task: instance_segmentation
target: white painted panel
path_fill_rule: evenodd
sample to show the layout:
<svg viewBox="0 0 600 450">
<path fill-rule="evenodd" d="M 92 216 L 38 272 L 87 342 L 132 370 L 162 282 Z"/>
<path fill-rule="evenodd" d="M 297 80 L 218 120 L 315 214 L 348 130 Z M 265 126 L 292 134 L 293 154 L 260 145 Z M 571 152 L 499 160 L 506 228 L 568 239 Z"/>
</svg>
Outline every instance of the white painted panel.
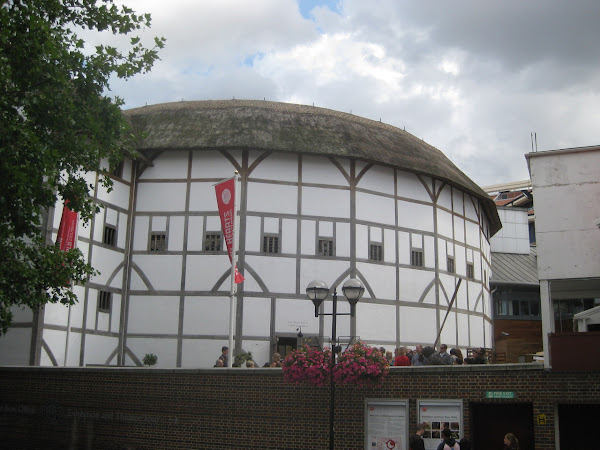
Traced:
<svg viewBox="0 0 600 450">
<path fill-rule="evenodd" d="M 349 315 L 346 315 L 337 317 L 336 331 L 337 337 L 341 340 L 345 338 L 347 341 L 350 337 L 350 323 L 351 319 Z M 331 316 L 325 316 L 323 323 L 323 335 L 326 336 L 326 345 L 329 345 L 332 328 Z M 343 300 L 343 294 L 341 298 L 338 292 L 338 304 L 337 309 L 338 313 L 346 314 L 350 312 L 350 307 L 347 301 Z M 332 303 L 329 301 L 324 301 L 324 312 L 332 312 Z M 357 313 L 356 311 L 357 318 L 360 314 L 360 309 L 359 309 L 361 302 L 357 303 Z M 314 315 L 314 306 L 313 308 L 313 317 Z"/>
<path fill-rule="evenodd" d="M 455 270 L 457 274 L 462 276 L 466 276 L 466 259 L 464 247 L 457 245 L 456 249 L 455 262 Z"/>
<path fill-rule="evenodd" d="M 313 221 L 302 220 L 301 225 L 301 254 L 306 255 L 315 255 L 315 243 L 316 235 L 315 237 L 316 223 Z"/>
<path fill-rule="evenodd" d="M 279 219 L 277 218 L 269 217 L 265 217 L 264 220 L 264 231 L 265 233 L 269 233 L 278 234 L 280 230 L 279 229 Z"/>
<path fill-rule="evenodd" d="M 125 249 L 127 236 L 128 218 L 127 214 L 119 213 L 117 232 L 117 247 L 121 249 Z"/>
<path fill-rule="evenodd" d="M 26 323 L 32 322 L 33 318 L 33 312 L 29 307 L 25 307 L 13 305 L 10 309 L 11 312 L 13 316 L 12 324 L 20 323 Z"/>
<path fill-rule="evenodd" d="M 215 192 L 214 183 L 210 182 L 192 182 L 190 188 L 190 203 L 189 207 L 190 211 L 217 211 L 218 209 Z"/>
<path fill-rule="evenodd" d="M 184 339 L 182 342 L 182 367 L 187 368 L 212 368 L 220 355 L 222 346 L 228 346 L 228 340 L 200 339 Z M 219 368 L 214 370 L 223 370 Z"/>
<path fill-rule="evenodd" d="M 167 217 L 165 216 L 153 216 L 152 219 L 151 231 L 156 232 L 162 231 L 166 231 L 167 227 Z"/>
<path fill-rule="evenodd" d="M 106 189 L 100 184 L 98 188 L 97 195 L 99 200 L 123 209 L 129 209 L 130 188 L 126 185 L 118 182 L 114 182 L 112 191 L 109 194 Z"/>
<path fill-rule="evenodd" d="M 396 307 L 392 305 L 368 304 L 360 302 L 357 304 L 356 325 L 357 335 L 366 340 L 395 340 L 396 320 Z"/>
<path fill-rule="evenodd" d="M 213 216 L 208 216 L 206 219 L 206 231 L 207 233 L 212 232 L 222 232 L 222 228 L 220 219 L 221 218 L 217 215 Z"/>
<path fill-rule="evenodd" d="M 80 365 L 80 357 L 81 341 L 82 337 L 81 333 L 74 332 L 72 331 L 69 336 L 68 352 L 67 361 L 67 365 L 71 367 Z"/>
<path fill-rule="evenodd" d="M 465 241 L 464 230 L 464 219 L 461 218 L 457 216 L 454 216 L 454 239 L 460 242 L 464 242 Z"/>
<path fill-rule="evenodd" d="M 224 273 L 230 271 L 231 264 L 228 257 L 225 253 L 224 255 L 188 255 L 186 265 L 186 284 L 185 289 L 189 291 L 207 290 L 211 290 L 215 284 Z M 228 291 L 230 287 L 227 279 L 219 289 Z M 202 277 L 197 275 L 202 273 Z"/>
<path fill-rule="evenodd" d="M 97 321 L 96 330 L 101 331 L 109 331 L 109 323 L 110 317 L 108 313 L 100 312 L 99 312 L 97 316 Z"/>
<path fill-rule="evenodd" d="M 154 368 L 171 368 L 176 367 L 177 359 L 177 340 L 173 339 L 161 339 L 133 338 L 129 337 L 127 340 L 127 346 L 141 362 L 147 353 L 151 353 L 157 356 L 157 362 Z"/>
<path fill-rule="evenodd" d="M 355 247 L 357 259 L 368 259 L 369 253 L 369 242 L 368 227 L 363 225 L 356 225 L 356 247 Z"/>
<path fill-rule="evenodd" d="M 203 150 L 192 153 L 192 169 L 191 174 L 192 178 L 208 178 L 220 180 L 233 177 L 236 169 L 229 160 L 218 151 L 209 151 Z M 239 163 L 241 160 L 241 151 L 228 151 Z"/>
<path fill-rule="evenodd" d="M 104 226 L 104 215 L 101 211 L 101 213 L 95 215 L 93 219 L 94 223 L 94 233 L 93 240 L 97 241 L 98 242 L 102 242 Z M 54 240 L 55 242 L 55 237 Z"/>
<path fill-rule="evenodd" d="M 435 309 L 424 308 L 420 307 L 412 307 L 400 306 L 400 342 L 419 342 L 424 345 L 433 344 L 437 336 L 436 321 L 436 313 Z"/>
<path fill-rule="evenodd" d="M 248 182 L 248 195 L 247 210 L 253 212 L 267 212 L 281 214 L 295 214 L 297 211 L 297 203 L 298 189 L 296 186 L 280 185 L 275 185 L 267 183 L 256 183 Z"/>
<path fill-rule="evenodd" d="M 446 208 L 450 210 L 452 210 L 452 203 L 451 190 L 452 190 L 451 186 L 447 185 L 445 185 L 440 194 L 438 200 L 438 205 Z"/>
<path fill-rule="evenodd" d="M 471 316 L 470 321 L 470 330 L 471 340 L 470 345 L 473 347 L 484 347 L 484 319 L 481 317 Z"/>
<path fill-rule="evenodd" d="M 319 221 L 318 228 L 318 233 L 319 237 L 333 237 L 333 222 L 325 221 Z"/>
<path fill-rule="evenodd" d="M 469 346 L 469 338 L 468 317 L 466 314 L 462 314 L 458 313 L 457 315 L 458 343 L 459 346 L 464 348 Z M 463 356 L 466 357 L 466 353 L 463 353 Z"/>
<path fill-rule="evenodd" d="M 453 203 L 454 209 L 453 209 L 457 214 L 464 215 L 463 195 L 462 191 L 459 190 L 455 188 L 452 189 Z"/>
<path fill-rule="evenodd" d="M 229 331 L 229 309 L 230 299 L 227 295 L 222 297 L 186 297 L 183 324 L 183 330 L 184 334 L 193 335 L 228 335 Z M 215 359 L 220 355 L 220 351 L 215 358 Z"/>
<path fill-rule="evenodd" d="M 247 352 L 251 352 L 253 359 L 255 363 L 255 367 L 262 368 L 265 363 L 270 362 L 270 342 L 266 341 L 259 341 L 247 340 L 245 339 L 243 343 L 243 349 Z"/>
<path fill-rule="evenodd" d="M 380 166 L 373 166 L 366 172 L 358 183 L 358 187 L 361 188 L 376 191 L 387 194 L 394 194 L 394 172 L 391 168 Z"/>
<path fill-rule="evenodd" d="M 383 241 L 383 236 L 382 229 L 383 228 L 379 227 L 370 226 L 369 228 L 370 234 L 370 240 L 371 242 L 382 243 Z"/>
<path fill-rule="evenodd" d="M 350 257 L 350 223 L 336 223 L 336 232 L 335 253 L 337 257 Z"/>
<path fill-rule="evenodd" d="M 287 299 L 276 299 L 275 328 L 275 333 L 297 333 L 296 329 L 301 325 L 304 334 L 309 333 L 318 333 L 318 327 L 319 319 L 314 317 L 314 306 L 310 300 L 306 299 L 299 300 Z"/>
<path fill-rule="evenodd" d="M 398 202 L 398 226 L 404 228 L 409 228 L 424 231 L 433 231 L 433 210 L 431 206 L 408 202 L 400 200 Z"/>
<path fill-rule="evenodd" d="M 185 211 L 186 189 L 186 183 L 138 183 L 137 206 L 137 212 L 148 212 L 153 211 L 160 212 Z"/>
<path fill-rule="evenodd" d="M 435 253 L 434 238 L 431 236 L 424 236 L 424 260 L 423 262 L 425 267 L 430 268 L 435 268 Z"/>
<path fill-rule="evenodd" d="M 109 207 L 108 207 L 106 208 L 105 209 L 105 223 L 108 224 L 115 226 L 117 225 L 118 213 L 116 210 Z"/>
<path fill-rule="evenodd" d="M 123 261 L 124 254 L 122 253 L 105 248 L 97 246 L 94 249 L 91 265 L 102 273 L 92 278 L 94 283 L 103 284 L 107 284 L 108 280 L 111 275 Z"/>
<path fill-rule="evenodd" d="M 303 187 L 302 190 L 302 215 L 311 215 L 321 217 L 333 217 L 348 218 L 350 213 L 350 194 L 349 190 Z"/>
<path fill-rule="evenodd" d="M 399 231 L 397 234 L 398 238 L 398 246 L 399 260 L 399 264 L 411 264 L 411 255 L 410 234 L 408 233 Z"/>
<path fill-rule="evenodd" d="M 158 155 L 153 161 L 154 165 L 146 168 L 139 178 L 143 180 L 152 179 L 186 179 L 188 170 L 188 151 L 181 151 L 169 150 Z"/>
<path fill-rule="evenodd" d="M 466 241 L 467 245 L 477 247 L 479 246 L 479 229 L 478 224 L 466 221 Z"/>
<path fill-rule="evenodd" d="M 331 289 L 336 280 L 344 274 L 349 268 L 349 261 L 323 260 L 316 260 L 302 260 L 301 265 L 299 287 L 300 285 L 300 292 L 304 294 L 306 288 L 311 281 L 316 280 L 323 280 L 329 287 Z M 341 292 L 342 281 L 337 292 Z"/>
<path fill-rule="evenodd" d="M 43 338 L 50 350 L 56 361 L 59 366 L 63 366 L 64 362 L 66 339 L 66 332 L 57 330 L 43 329 Z M 42 365 L 52 365 L 51 359 L 49 357 L 46 362 L 42 362 Z M 42 347 L 42 354 L 47 353 Z"/>
<path fill-rule="evenodd" d="M 44 324 L 58 325 L 67 326 L 68 309 L 65 305 L 52 303 L 48 303 L 44 308 Z"/>
<path fill-rule="evenodd" d="M 155 290 L 181 290 L 181 279 L 182 257 L 179 255 L 134 255 L 133 258 L 135 262 L 150 281 Z"/>
<path fill-rule="evenodd" d="M 99 291 L 94 289 L 94 290 L 90 289 L 87 301 L 87 316 L 83 319 L 85 320 L 86 328 L 93 329 L 95 328 L 95 324 L 97 309 L 97 303 L 98 299 Z"/>
<path fill-rule="evenodd" d="M 465 195 L 465 214 L 467 218 L 474 220 L 477 222 L 479 219 L 478 219 L 476 210 L 474 206 L 474 201 L 476 205 L 478 204 L 478 200 L 466 194 Z"/>
<path fill-rule="evenodd" d="M 282 236 L 281 249 L 283 253 L 288 254 L 296 254 L 297 250 L 297 220 L 284 219 L 282 222 Z"/>
<path fill-rule="evenodd" d="M 244 307 L 243 336 L 270 336 L 271 305 L 271 300 L 267 298 L 251 298 L 247 297 L 243 299 Z"/>
<path fill-rule="evenodd" d="M 29 365 L 29 359 L 31 340 L 31 328 L 11 328 L 10 332 L 1 336 L 0 337 L 0 365 Z"/>
<path fill-rule="evenodd" d="M 87 238 L 89 239 L 91 231 L 91 221 L 86 224 L 81 220 L 79 220 L 78 225 L 78 234 L 79 238 Z M 78 246 L 80 249 L 83 245 L 87 245 L 87 243 L 82 243 L 84 242 L 79 241 Z"/>
<path fill-rule="evenodd" d="M 388 197 L 384 197 L 376 195 L 357 192 L 356 195 L 356 216 L 358 220 L 363 220 L 391 225 L 395 225 L 395 220 L 394 199 Z"/>
<path fill-rule="evenodd" d="M 453 238 L 453 222 L 452 215 L 444 210 L 438 209 L 437 212 L 437 228 L 438 234 L 449 238 Z"/>
<path fill-rule="evenodd" d="M 149 217 L 145 216 L 140 216 L 135 218 L 135 226 L 133 240 L 133 249 L 136 251 L 146 251 L 148 248 L 148 233 Z"/>
<path fill-rule="evenodd" d="M 112 294 L 111 318 L 111 325 L 110 332 L 119 332 L 120 324 L 121 300 L 121 295 L 117 294 Z"/>
<path fill-rule="evenodd" d="M 384 232 L 384 262 L 395 263 L 396 259 L 396 249 L 395 234 L 394 230 L 386 229 Z"/>
<path fill-rule="evenodd" d="M 396 268 L 392 266 L 384 266 L 379 264 L 357 263 L 357 268 L 366 281 L 370 286 L 377 299 L 392 300 L 396 300 Z"/>
<path fill-rule="evenodd" d="M 450 247 L 450 252 L 453 248 L 447 244 L 449 243 L 446 240 L 438 238 L 438 264 L 440 268 L 446 268 L 447 259 L 448 253 L 448 247 Z"/>
<path fill-rule="evenodd" d="M 295 292 L 296 280 L 296 262 L 294 258 L 277 258 L 266 256 L 248 256 L 247 260 L 266 285 L 270 292 L 274 292 L 291 293 Z"/>
<path fill-rule="evenodd" d="M 424 186 L 415 174 L 399 170 L 397 172 L 398 196 L 408 198 L 429 202 L 432 201 L 429 194 Z M 431 179 L 427 178 L 428 182 Z"/>
<path fill-rule="evenodd" d="M 141 334 L 177 334 L 178 328 L 179 304 L 179 297 L 151 296 L 131 296 L 129 302 L 128 327 L 127 329 L 128 333 Z"/>
<path fill-rule="evenodd" d="M 203 216 L 190 216 L 188 220 L 188 230 L 187 251 L 201 251 L 203 248 Z"/>
<path fill-rule="evenodd" d="M 443 343 L 447 345 L 449 349 L 456 345 L 456 314 L 452 311 L 448 316 L 445 324 L 440 335 L 440 344 Z M 444 318 L 446 314 L 446 308 L 444 308 L 439 310 L 439 319 L 440 327 L 443 322 Z"/>
<path fill-rule="evenodd" d="M 257 252 L 261 250 L 261 239 L 260 241 L 261 233 L 261 221 L 260 217 L 252 216 L 248 216 L 246 219 L 246 251 L 251 252 Z"/>
<path fill-rule="evenodd" d="M 342 173 L 328 158 L 303 155 L 302 158 L 302 179 L 303 183 L 311 183 L 331 185 L 347 186 L 348 184 Z M 343 159 L 339 159 L 339 161 L 346 161 Z M 347 174 L 349 169 L 346 167 Z"/>
<path fill-rule="evenodd" d="M 171 251 L 183 251 L 184 223 L 184 217 L 180 216 L 174 216 L 169 219 L 169 231 L 167 240 L 168 250 Z"/>
<path fill-rule="evenodd" d="M 298 156 L 294 154 L 278 153 L 271 153 L 268 157 L 261 162 L 252 172 L 250 176 L 251 178 L 282 181 L 293 182 L 297 182 L 298 178 Z"/>
<path fill-rule="evenodd" d="M 399 268 L 400 292 L 400 301 L 418 302 L 422 294 L 430 284 L 434 278 L 434 273 L 430 271 L 410 269 L 411 268 Z"/>
</svg>

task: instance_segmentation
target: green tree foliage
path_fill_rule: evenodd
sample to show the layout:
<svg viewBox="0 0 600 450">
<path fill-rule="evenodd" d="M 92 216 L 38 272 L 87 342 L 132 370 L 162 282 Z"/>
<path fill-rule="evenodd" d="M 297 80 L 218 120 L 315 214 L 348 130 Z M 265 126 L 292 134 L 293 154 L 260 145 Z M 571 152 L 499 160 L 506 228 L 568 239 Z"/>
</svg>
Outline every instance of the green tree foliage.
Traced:
<svg viewBox="0 0 600 450">
<path fill-rule="evenodd" d="M 122 99 L 107 97 L 110 77 L 128 78 L 136 74 L 148 72 L 158 57 L 158 50 L 164 46 L 164 38 L 155 38 L 151 48 L 144 47 L 139 37 L 131 37 L 125 52 L 112 46 L 99 45 L 90 50 L 76 33 L 103 32 L 116 35 L 126 35 L 150 26 L 151 17 L 147 14 L 139 15 L 125 6 L 118 7 L 109 0 L 0 0 L 0 324 L 0 334 L 5 333 L 12 320 L 11 305 L 27 306 L 35 310 L 48 302 L 72 304 L 77 300 L 68 285 L 85 281 L 96 272 L 86 262 L 78 249 L 62 252 L 48 241 L 42 230 L 45 214 L 59 199 L 70 199 L 69 207 L 79 213 L 86 222 L 100 209 L 90 196 L 94 187 L 86 179 L 86 172 L 100 173 L 100 182 L 110 190 L 111 181 L 101 169 L 101 160 L 116 164 L 132 146 L 134 139 L 120 110 Z"/>
</svg>

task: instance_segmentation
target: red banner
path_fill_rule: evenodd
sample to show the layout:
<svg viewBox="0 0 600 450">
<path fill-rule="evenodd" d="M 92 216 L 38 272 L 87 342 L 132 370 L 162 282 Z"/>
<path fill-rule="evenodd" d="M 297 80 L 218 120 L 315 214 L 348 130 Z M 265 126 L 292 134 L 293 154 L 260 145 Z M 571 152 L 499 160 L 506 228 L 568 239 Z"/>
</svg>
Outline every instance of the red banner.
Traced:
<svg viewBox="0 0 600 450">
<path fill-rule="evenodd" d="M 65 200 L 57 238 L 57 243 L 64 252 L 76 247 L 78 217 L 78 213 L 70 210 L 67 205 L 69 200 Z"/>
<path fill-rule="evenodd" d="M 226 243 L 229 258 L 232 263 L 233 242 L 234 236 L 234 225 L 235 213 L 234 209 L 235 197 L 235 178 L 232 178 L 216 185 L 215 188 L 217 201 L 225 243 Z M 239 272 L 236 265 L 235 270 L 235 284 L 241 283 L 244 279 L 242 275 Z"/>
</svg>

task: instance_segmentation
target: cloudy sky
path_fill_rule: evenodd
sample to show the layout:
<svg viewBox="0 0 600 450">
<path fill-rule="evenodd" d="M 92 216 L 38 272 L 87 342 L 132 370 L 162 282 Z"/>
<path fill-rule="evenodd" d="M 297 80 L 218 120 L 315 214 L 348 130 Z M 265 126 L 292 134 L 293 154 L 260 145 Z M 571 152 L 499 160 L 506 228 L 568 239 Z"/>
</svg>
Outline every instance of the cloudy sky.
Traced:
<svg viewBox="0 0 600 450">
<path fill-rule="evenodd" d="M 151 73 L 112 83 L 112 94 L 125 98 L 125 108 L 182 100 L 227 99 L 263 99 L 312 105 L 347 112 L 400 127 L 442 150 L 456 165 L 481 186 L 529 178 L 524 154 L 532 150 L 531 133 L 536 132 L 538 151 L 600 144 L 600 0 L 455 0 L 451 1 L 389 0 L 119 0 L 138 12 L 152 13 L 153 25 L 141 35 L 148 44 L 155 35 L 166 37 L 167 44 Z"/>
</svg>

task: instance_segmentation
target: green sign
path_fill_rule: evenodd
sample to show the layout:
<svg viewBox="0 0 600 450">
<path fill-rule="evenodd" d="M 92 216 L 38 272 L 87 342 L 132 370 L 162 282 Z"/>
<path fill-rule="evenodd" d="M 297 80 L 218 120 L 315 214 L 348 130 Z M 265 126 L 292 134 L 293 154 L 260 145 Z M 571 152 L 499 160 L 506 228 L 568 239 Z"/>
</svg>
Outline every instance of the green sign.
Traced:
<svg viewBox="0 0 600 450">
<path fill-rule="evenodd" d="M 486 393 L 485 398 L 498 399 L 514 399 L 516 394 L 512 391 L 486 391 Z"/>
</svg>

